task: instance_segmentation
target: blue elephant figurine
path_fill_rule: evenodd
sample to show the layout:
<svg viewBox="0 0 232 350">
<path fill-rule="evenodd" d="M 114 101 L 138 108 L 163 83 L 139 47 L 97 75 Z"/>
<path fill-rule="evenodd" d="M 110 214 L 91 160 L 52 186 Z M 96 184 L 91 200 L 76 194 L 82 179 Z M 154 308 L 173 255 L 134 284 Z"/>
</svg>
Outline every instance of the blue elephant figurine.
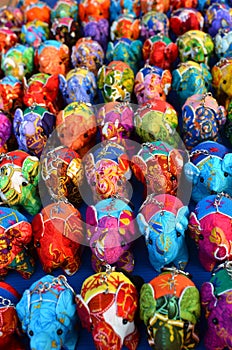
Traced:
<svg viewBox="0 0 232 350">
<path fill-rule="evenodd" d="M 184 269 L 184 268 L 188 261 L 188 252 L 185 240 L 185 231 L 188 225 L 188 216 L 189 212 L 188 207 L 183 205 L 183 204 L 177 197 L 167 194 L 161 194 L 156 196 L 153 194 L 148 196 L 145 202 L 143 203 L 137 216 L 137 220 L 140 231 L 145 237 L 146 244 L 148 249 L 149 259 L 151 264 L 156 271 L 160 271 L 164 266 L 173 263 L 180 269 Z"/>
<path fill-rule="evenodd" d="M 225 146 L 214 141 L 206 141 L 200 143 L 192 149 L 192 150 L 189 154 L 190 160 L 184 166 L 184 172 L 187 180 L 192 183 L 192 197 L 193 201 L 198 202 L 207 196 L 221 192 L 225 192 L 232 196 L 232 154 Z"/>
<path fill-rule="evenodd" d="M 30 288 L 25 290 L 21 299 L 16 306 L 16 310 L 19 318 L 22 323 L 22 328 L 24 332 L 26 332 L 30 339 L 30 348 L 38 350 L 48 350 L 57 349 L 74 350 L 78 339 L 78 318 L 75 300 L 75 294 L 72 288 L 67 282 L 66 277 L 62 275 L 56 277 L 49 275 L 45 275 L 45 276 L 33 283 Z"/>
<path fill-rule="evenodd" d="M 68 72 L 66 78 L 60 74 L 59 76 L 60 86 L 59 86 L 64 99 L 67 105 L 73 102 L 82 102 L 89 103 L 93 104 L 96 96 L 97 90 L 96 78 L 95 78 L 94 74 L 84 67 L 80 68 L 76 68 Z"/>
</svg>

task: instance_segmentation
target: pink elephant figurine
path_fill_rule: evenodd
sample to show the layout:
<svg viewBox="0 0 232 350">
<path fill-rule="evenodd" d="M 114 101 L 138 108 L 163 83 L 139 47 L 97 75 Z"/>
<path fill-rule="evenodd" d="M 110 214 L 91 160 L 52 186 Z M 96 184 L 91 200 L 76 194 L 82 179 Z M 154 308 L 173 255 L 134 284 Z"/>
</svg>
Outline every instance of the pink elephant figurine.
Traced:
<svg viewBox="0 0 232 350">
<path fill-rule="evenodd" d="M 135 286 L 128 277 L 121 272 L 109 271 L 101 272 L 88 277 L 84 282 L 80 294 L 76 295 L 77 311 L 82 323 L 83 327 L 87 328 L 89 332 L 91 331 L 96 349 L 107 350 L 111 349 L 120 350 L 125 346 L 130 350 L 136 350 L 139 342 L 139 333 L 134 321 L 138 305 L 138 292 Z"/>
<path fill-rule="evenodd" d="M 208 327 L 204 339 L 204 343 L 206 350 L 215 350 L 232 349 L 232 336 L 231 332 L 232 324 L 232 305 L 231 300 L 232 290 L 231 267 L 231 262 L 228 261 L 224 264 L 220 265 L 213 275 L 209 282 L 204 282 L 201 288 L 201 301 L 202 305 L 205 310 L 205 316 L 207 320 Z"/>
<path fill-rule="evenodd" d="M 63 269 L 68 275 L 72 275 L 79 269 L 80 263 L 81 246 L 80 243 L 83 242 L 83 223 L 81 219 L 81 215 L 77 209 L 70 204 L 61 201 L 59 202 L 53 203 L 43 208 L 43 210 L 35 216 L 32 221 L 32 228 L 34 241 L 34 245 L 45 272 L 50 273 L 55 269 L 59 267 Z"/>
<path fill-rule="evenodd" d="M 232 258 L 231 248 L 232 234 L 231 224 L 232 212 L 232 199 L 223 193 L 219 193 L 208 196 L 198 202 L 194 211 L 191 212 L 189 219 L 189 226 L 190 234 L 197 244 L 199 251 L 199 260 L 203 267 L 208 271 L 212 271 L 216 264 Z"/>
<path fill-rule="evenodd" d="M 106 264 L 115 265 L 127 271 L 131 272 L 134 266 L 134 262 L 132 253 L 130 249 L 132 241 L 136 239 L 135 218 L 132 209 L 122 200 L 114 198 L 109 198 L 99 202 L 94 206 L 87 207 L 86 216 L 86 226 L 88 243 L 92 251 L 92 266 L 94 270 L 98 272 L 102 270 Z"/>
</svg>

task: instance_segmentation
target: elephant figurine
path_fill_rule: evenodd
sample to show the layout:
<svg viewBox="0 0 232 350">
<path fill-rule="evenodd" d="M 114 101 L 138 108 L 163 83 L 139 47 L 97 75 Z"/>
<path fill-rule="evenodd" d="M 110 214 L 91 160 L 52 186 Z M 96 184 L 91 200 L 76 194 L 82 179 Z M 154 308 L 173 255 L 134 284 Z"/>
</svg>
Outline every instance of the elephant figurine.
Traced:
<svg viewBox="0 0 232 350">
<path fill-rule="evenodd" d="M 215 54 L 217 55 L 218 59 L 219 60 L 224 57 L 224 58 L 232 56 L 232 28 L 223 28 L 225 29 L 220 29 L 219 31 L 214 38 L 215 48 Z"/>
<path fill-rule="evenodd" d="M 92 266 L 95 271 L 98 272 L 102 271 L 106 265 L 113 265 L 123 269 L 131 273 L 134 267 L 134 261 L 131 246 L 132 241 L 137 238 L 136 234 L 135 219 L 133 211 L 127 203 L 123 200 L 112 197 L 98 202 L 96 205 L 88 206 L 86 212 L 86 216 L 87 244 L 89 245 L 92 251 Z"/>
<path fill-rule="evenodd" d="M 151 11 L 156 11 L 162 13 L 166 13 L 169 11 L 170 5 L 170 0 L 157 0 L 155 3 L 154 1 L 140 0 L 141 8 L 141 13 L 143 14 L 147 13 Z"/>
<path fill-rule="evenodd" d="M 142 205 L 136 218 L 141 234 L 144 235 L 149 257 L 149 261 L 156 271 L 160 271 L 166 265 L 173 263 L 177 268 L 184 269 L 188 261 L 188 252 L 185 240 L 185 231 L 188 226 L 188 216 L 189 212 L 188 207 L 183 205 L 183 204 L 177 197 L 167 194 L 156 195 L 149 195 Z"/>
<path fill-rule="evenodd" d="M 69 69 L 70 61 L 70 51 L 68 46 L 56 40 L 47 40 L 42 42 L 40 46 L 35 50 L 35 65 L 39 72 L 52 75 L 59 74 L 66 75 Z"/>
<path fill-rule="evenodd" d="M 73 102 L 68 104 L 65 108 L 58 113 L 56 120 L 57 131 L 58 137 L 62 145 L 70 148 L 75 151 L 77 151 L 80 156 L 83 157 L 85 153 L 89 151 L 96 143 L 97 126 L 96 125 L 96 118 L 92 107 L 83 102 Z"/>
<path fill-rule="evenodd" d="M 22 83 L 19 79 L 12 76 L 4 76 L 0 81 L 0 109 L 6 113 L 8 113 L 13 114 L 15 110 L 17 107 L 21 108 L 23 103 L 23 87 Z"/>
<path fill-rule="evenodd" d="M 17 33 L 19 33 L 24 22 L 24 15 L 23 10 L 17 7 L 13 6 L 2 6 L 1 4 L 0 13 L 0 26 L 1 28 L 4 27 L 8 28 L 14 32 Z"/>
<path fill-rule="evenodd" d="M 99 68 L 103 65 L 105 55 L 103 49 L 100 44 L 96 41 L 89 38 L 80 38 L 80 39 L 76 41 L 75 45 L 73 45 L 72 50 L 71 58 L 72 64 L 75 68 L 82 68 L 84 67 L 94 74 L 96 76 L 97 76 Z"/>
<path fill-rule="evenodd" d="M 55 124 L 55 115 L 51 113 L 46 109 L 37 105 L 27 108 L 23 111 L 18 108 L 15 112 L 13 122 L 13 126 L 14 134 L 16 138 L 19 148 L 20 149 L 30 154 L 35 156 L 40 157 L 43 150 L 46 144 L 47 140 L 51 134 L 54 128 Z"/>
<path fill-rule="evenodd" d="M 140 35 L 140 19 L 136 18 L 132 15 L 125 13 L 119 16 L 111 25 L 110 30 L 110 37 L 112 42 L 121 38 L 125 38 L 129 39 L 133 41 L 139 39 Z"/>
<path fill-rule="evenodd" d="M 110 21 L 111 23 L 116 20 L 117 20 L 119 16 L 126 13 L 134 17 L 139 17 L 141 9 L 141 4 L 140 6 L 141 1 L 139 0 L 134 0 L 136 1 L 130 0 L 125 0 L 121 1 L 117 0 L 112 0 L 110 4 Z"/>
<path fill-rule="evenodd" d="M 96 99 L 97 91 L 97 87 L 96 78 L 93 73 L 84 67 L 80 67 L 69 71 L 65 78 L 61 73 L 59 76 L 59 83 L 60 81 L 59 87 L 63 97 L 64 101 L 68 104 L 75 102 L 81 102 L 93 104 Z"/>
<path fill-rule="evenodd" d="M 170 32 L 176 37 L 177 37 L 189 31 L 190 30 L 203 30 L 204 24 L 204 18 L 202 14 L 199 10 L 192 8 L 180 8 L 171 12 L 170 19 L 169 17 L 170 28 Z"/>
<path fill-rule="evenodd" d="M 76 294 L 77 310 L 83 326 L 90 332 L 91 332 L 96 349 L 107 350 L 111 348 L 117 350 L 121 350 L 124 346 L 130 350 L 136 350 L 139 342 L 139 332 L 135 323 L 136 314 L 138 309 L 138 292 L 134 283 L 124 273 L 109 270 L 105 272 L 100 272 L 89 277 L 83 283 L 80 294 Z"/>
<path fill-rule="evenodd" d="M 32 47 L 28 47 L 24 45 L 18 43 L 11 48 L 4 54 L 2 54 L 1 64 L 1 68 L 6 76 L 10 75 L 20 80 L 22 80 L 25 76 L 30 75 L 33 73 L 34 67 L 34 51 Z"/>
<path fill-rule="evenodd" d="M 176 60 L 178 56 L 178 47 L 176 43 L 172 42 L 170 38 L 166 36 L 155 35 L 151 37 L 145 40 L 145 41 L 142 48 L 142 52 L 144 61 L 148 63 L 149 65 L 158 67 L 164 70 L 167 69 L 167 70 L 171 70 L 173 65 Z"/>
<path fill-rule="evenodd" d="M 31 215 L 34 215 L 39 212 L 41 206 L 41 202 L 38 194 L 39 168 L 39 160 L 36 156 L 31 156 L 27 153 L 21 150 L 16 150 L 0 155 L 0 170 L 1 174 L 0 183 L 0 197 L 3 203 L 12 207 L 24 209 Z"/>
<path fill-rule="evenodd" d="M 5 346 L 9 350 L 25 350 L 25 347 L 22 341 L 22 335 L 20 329 L 20 324 L 15 307 L 20 299 L 20 295 L 14 287 L 9 284 L 5 282 L 1 281 L 0 284 L 0 311 L 1 319 L 0 330 L 1 334 L 0 341 L 0 346 L 3 350 Z"/>
<path fill-rule="evenodd" d="M 172 82 L 172 75 L 170 71 L 166 69 L 164 70 L 158 67 L 145 64 L 145 66 L 139 70 L 135 77 L 134 88 L 134 92 L 136 96 L 139 105 L 144 103 L 148 103 L 154 99 L 160 99 L 166 101 L 167 96 L 170 91 Z"/>
<path fill-rule="evenodd" d="M 32 226 L 34 245 L 43 268 L 46 273 L 52 273 L 53 269 L 61 268 L 70 276 L 77 272 L 80 266 L 81 244 L 83 241 L 83 224 L 80 212 L 70 204 L 62 201 L 60 201 L 48 205 L 43 208 L 41 212 L 34 216 L 32 222 Z"/>
<path fill-rule="evenodd" d="M 159 140 L 167 143 L 172 146 L 177 145 L 180 139 L 179 134 L 177 134 L 178 118 L 177 112 L 172 105 L 167 102 L 160 99 L 155 99 L 155 98 L 150 101 L 139 106 L 135 113 L 134 123 L 136 132 L 144 143 L 154 142 Z"/>
<path fill-rule="evenodd" d="M 204 26 L 206 30 L 213 39 L 219 31 L 221 29 L 228 28 L 232 28 L 232 22 L 230 5 L 216 1 L 216 2 L 211 4 L 205 11 L 204 20 Z"/>
<path fill-rule="evenodd" d="M 129 163 L 129 159 L 124 147 L 113 141 L 109 140 L 101 143 L 92 151 L 86 154 L 83 160 L 87 180 L 92 190 L 93 197 L 95 202 L 99 200 L 108 198 L 117 195 L 123 198 L 128 198 L 129 194 L 129 186 L 128 181 L 131 177 L 131 171 Z"/>
<path fill-rule="evenodd" d="M 39 47 L 41 43 L 49 39 L 49 27 L 48 23 L 35 19 L 34 21 L 30 22 L 27 23 L 22 26 L 21 31 L 20 38 L 22 43 L 31 46 L 35 49 Z"/>
<path fill-rule="evenodd" d="M 110 0 L 102 0 L 98 1 L 86 0 L 80 0 L 79 3 L 79 10 L 78 12 L 79 18 L 83 26 L 84 25 L 93 20 L 98 21 L 102 19 L 109 19 Z"/>
<path fill-rule="evenodd" d="M 201 312 L 200 295 L 198 290 L 186 273 L 172 268 L 168 268 L 161 273 L 149 282 L 144 284 L 141 289 L 140 296 L 140 318 L 143 320 L 147 330 L 148 342 L 152 349 L 168 350 L 195 349 L 199 342 L 198 326 Z"/>
<path fill-rule="evenodd" d="M 134 81 L 134 75 L 133 71 L 128 64 L 122 61 L 111 61 L 108 65 L 104 65 L 99 69 L 97 83 L 98 87 L 102 93 L 103 98 L 105 102 L 116 102 L 114 101 L 123 102 L 130 102 L 133 91 Z"/>
<path fill-rule="evenodd" d="M 178 45 L 179 57 L 181 62 L 192 61 L 199 63 L 203 63 L 208 66 L 210 58 L 211 58 L 214 52 L 214 44 L 213 40 L 209 34 L 204 32 L 201 30 L 190 30 L 179 36 L 176 41 L 177 47 Z"/>
<path fill-rule="evenodd" d="M 178 99 L 178 104 L 182 105 L 186 102 L 187 98 L 195 94 L 204 94 L 210 91 L 212 80 L 212 76 L 207 66 L 203 63 L 199 63 L 192 61 L 185 62 L 181 62 L 177 68 L 172 71 L 172 90 L 176 92 Z"/>
<path fill-rule="evenodd" d="M 209 195 L 222 192 L 232 195 L 232 171 L 231 166 L 232 156 L 227 147 L 214 141 L 204 141 L 193 147 L 189 155 L 189 161 L 184 166 L 184 171 L 186 179 L 192 184 L 192 198 L 194 202 L 198 202 L 202 199 Z"/>
<path fill-rule="evenodd" d="M 140 149 L 137 154 L 132 157 L 131 166 L 133 172 L 138 180 L 142 182 L 145 187 L 145 191 L 149 194 L 155 193 L 156 194 L 164 194 L 164 193 L 176 196 L 178 192 L 182 171 L 184 164 L 184 160 L 180 150 L 176 149 L 168 144 L 164 142 L 160 141 L 151 142 L 143 143 Z"/>
<path fill-rule="evenodd" d="M 23 12 L 24 16 L 24 19 L 26 23 L 34 21 L 36 19 L 46 23 L 50 24 L 51 14 L 51 9 L 49 5 L 42 1 L 38 1 L 34 2 L 34 0 L 30 1 L 28 1 L 28 5 L 24 8 Z"/>
<path fill-rule="evenodd" d="M 190 235 L 194 240 L 198 248 L 199 261 L 206 271 L 211 271 L 214 269 L 215 265 L 224 261 L 232 259 L 231 245 L 232 237 L 231 223 L 232 211 L 232 199 L 225 194 L 219 193 L 220 194 L 209 195 L 198 202 L 194 210 L 190 213 L 188 227 Z"/>
<path fill-rule="evenodd" d="M 30 77 L 28 81 L 24 80 L 24 88 L 23 103 L 28 107 L 32 107 L 35 103 L 46 108 L 52 113 L 56 115 L 60 109 L 58 101 L 59 87 L 59 75 L 51 75 L 43 73 L 36 73 Z"/>
<path fill-rule="evenodd" d="M 105 53 L 107 47 L 109 35 L 109 21 L 106 19 L 101 19 L 97 21 L 94 21 L 94 20 L 87 22 L 84 26 L 83 31 L 84 33 L 84 37 L 89 37 L 93 40 L 98 42 L 101 46 Z"/>
<path fill-rule="evenodd" d="M 68 46 L 71 52 L 71 48 L 76 44 L 77 40 L 81 37 L 82 33 L 81 27 L 80 27 L 79 23 L 72 18 L 68 17 L 65 17 L 61 18 L 57 18 L 52 22 L 51 31 L 54 40 L 57 40 L 64 44 Z"/>
<path fill-rule="evenodd" d="M 78 18 L 78 5 L 76 1 L 72 0 L 58 0 L 55 4 L 53 8 L 51 10 L 51 22 L 53 22 L 57 19 L 64 18 L 73 18 L 76 22 Z"/>
<path fill-rule="evenodd" d="M 76 308 L 75 295 L 74 291 L 67 281 L 66 277 L 63 275 L 56 277 L 50 275 L 46 275 L 34 282 L 29 288 L 25 290 L 20 300 L 16 305 L 16 309 L 19 319 L 22 323 L 22 330 L 28 335 L 31 349 L 46 350 L 60 350 L 65 347 L 68 350 L 74 350 L 78 339 L 79 328 L 78 325 L 78 317 Z"/>
<path fill-rule="evenodd" d="M 35 266 L 34 258 L 29 254 L 28 250 L 28 246 L 32 239 L 32 228 L 26 217 L 16 210 L 6 207 L 1 206 L 0 209 L 0 239 L 1 243 L 0 254 L 0 274 L 1 278 L 5 277 L 8 273 L 8 271 L 14 270 L 18 272 L 22 277 L 26 279 L 30 278 L 34 271 L 34 264 Z M 1 343 L 1 336 L 0 338 L 0 345 Z"/>
<path fill-rule="evenodd" d="M 47 191 L 40 197 L 44 199 L 48 192 L 51 198 L 55 200 L 67 200 L 77 208 L 82 202 L 82 198 L 78 188 L 83 184 L 84 174 L 84 170 L 81 159 L 78 153 L 71 149 L 63 146 L 59 146 L 51 150 L 47 148 L 40 160 L 41 174 L 41 179 L 43 179 L 46 189 L 44 189 L 44 185 L 39 186 L 40 192 Z"/>
<path fill-rule="evenodd" d="M 220 132 L 225 124 L 227 119 L 226 120 L 227 113 L 224 106 L 219 105 L 216 99 L 212 96 L 211 92 L 206 94 L 197 94 L 190 96 L 182 107 L 182 117 L 181 121 L 182 125 L 182 135 L 183 141 L 187 149 L 191 150 L 195 146 L 196 146 L 201 142 L 208 140 L 219 142 L 221 141 L 221 137 Z"/>
<path fill-rule="evenodd" d="M 18 38 L 16 34 L 10 29 L 6 27 L 0 27 L 0 57 L 1 59 L 1 55 L 4 54 L 12 47 L 18 42 Z"/>
<path fill-rule="evenodd" d="M 201 298 L 202 308 L 204 309 L 207 322 L 207 329 L 204 338 L 204 345 L 207 350 L 217 350 L 230 349 L 232 348 L 231 323 L 232 305 L 230 301 L 232 291 L 231 268 L 231 262 L 229 261 L 225 263 L 218 266 L 217 271 L 214 272 L 209 282 L 204 282 L 201 287 Z"/>
<path fill-rule="evenodd" d="M 159 34 L 164 36 L 169 37 L 169 20 L 166 14 L 161 12 L 153 11 L 149 11 L 142 16 L 141 21 L 141 30 L 140 35 L 143 41 L 155 35 L 159 35 Z"/>
</svg>

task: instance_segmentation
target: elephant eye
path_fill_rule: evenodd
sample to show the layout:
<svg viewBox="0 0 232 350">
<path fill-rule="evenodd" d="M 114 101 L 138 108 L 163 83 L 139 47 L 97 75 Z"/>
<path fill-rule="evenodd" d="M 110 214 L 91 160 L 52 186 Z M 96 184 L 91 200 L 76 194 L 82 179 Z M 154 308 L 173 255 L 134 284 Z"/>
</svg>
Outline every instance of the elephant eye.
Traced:
<svg viewBox="0 0 232 350">
<path fill-rule="evenodd" d="M 35 247 L 39 248 L 40 246 L 41 248 L 40 242 L 38 240 L 35 244 Z"/>
<path fill-rule="evenodd" d="M 62 329 L 58 329 L 57 331 L 57 335 L 61 335 L 63 332 L 63 330 Z"/>
<path fill-rule="evenodd" d="M 27 186 L 27 182 L 23 181 L 22 184 L 23 187 Z"/>
<path fill-rule="evenodd" d="M 46 94 L 44 97 L 44 100 L 47 100 Z"/>
<path fill-rule="evenodd" d="M 122 181 L 120 180 L 118 180 L 117 183 L 118 186 L 121 186 L 122 185 Z"/>
<path fill-rule="evenodd" d="M 204 238 L 203 234 L 200 234 L 199 237 L 200 240 L 204 240 Z"/>
<path fill-rule="evenodd" d="M 227 80 L 223 80 L 223 84 L 226 84 L 227 82 Z"/>
<path fill-rule="evenodd" d="M 178 232 L 176 233 L 177 237 L 180 237 L 182 235 L 180 234 L 182 233 Z"/>
<path fill-rule="evenodd" d="M 175 181 L 176 180 L 176 176 L 174 175 L 172 175 L 170 179 L 172 180 L 170 181 Z"/>
<path fill-rule="evenodd" d="M 128 322 L 128 320 L 127 319 L 123 319 L 122 322 L 125 326 Z"/>
<path fill-rule="evenodd" d="M 92 332 L 94 328 L 93 324 L 91 324 L 90 329 Z"/>
<path fill-rule="evenodd" d="M 31 336 L 35 335 L 34 334 L 34 333 L 31 329 L 29 332 L 30 337 Z"/>
<path fill-rule="evenodd" d="M 92 92 L 88 89 L 87 88 L 86 92 L 88 95 Z"/>
<path fill-rule="evenodd" d="M 224 172 L 224 177 L 228 177 L 229 174 L 226 172 Z"/>
<path fill-rule="evenodd" d="M 124 241 L 121 242 L 121 247 L 124 247 L 126 244 L 126 242 Z"/>
<path fill-rule="evenodd" d="M 200 182 L 203 183 L 204 182 L 204 178 L 202 177 L 200 177 Z"/>
<path fill-rule="evenodd" d="M 187 330 L 189 326 L 189 323 L 188 322 L 184 322 L 184 329 Z"/>
<path fill-rule="evenodd" d="M 150 238 L 148 242 L 151 246 L 153 243 L 152 238 L 151 240 Z"/>
<path fill-rule="evenodd" d="M 84 133 L 84 138 L 87 138 L 88 137 L 88 133 Z"/>
<path fill-rule="evenodd" d="M 217 325 L 219 322 L 217 318 L 213 318 L 212 321 L 213 324 Z"/>
<path fill-rule="evenodd" d="M 92 244 L 92 248 L 95 248 L 96 246 L 96 242 L 93 242 Z"/>
</svg>

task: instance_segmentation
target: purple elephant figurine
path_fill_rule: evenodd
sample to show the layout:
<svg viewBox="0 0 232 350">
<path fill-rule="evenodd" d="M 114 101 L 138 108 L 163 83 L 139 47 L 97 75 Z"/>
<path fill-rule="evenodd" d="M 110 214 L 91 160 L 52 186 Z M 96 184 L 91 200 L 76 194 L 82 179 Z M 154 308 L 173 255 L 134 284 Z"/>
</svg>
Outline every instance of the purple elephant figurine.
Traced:
<svg viewBox="0 0 232 350">
<path fill-rule="evenodd" d="M 104 51 L 106 51 L 108 41 L 109 33 L 109 22 L 108 20 L 103 18 L 97 21 L 92 21 L 88 22 L 85 24 L 83 29 L 84 33 L 84 37 L 91 37 L 92 40 L 96 41 L 100 44 Z"/>
<path fill-rule="evenodd" d="M 231 267 L 231 262 L 227 262 L 224 264 L 219 266 L 217 270 L 213 275 L 210 282 L 204 282 L 201 288 L 201 301 L 202 305 L 205 310 L 205 318 L 206 316 L 208 327 L 204 339 L 205 348 L 208 350 L 215 350 L 232 349 L 232 336 L 231 332 L 232 324 L 232 305 L 231 300 L 232 290 Z"/>
<path fill-rule="evenodd" d="M 106 265 L 115 265 L 129 272 L 133 271 L 134 265 L 133 255 L 130 249 L 132 241 L 136 239 L 135 218 L 132 210 L 125 201 L 115 198 L 109 198 L 98 202 L 94 207 L 93 205 L 88 207 L 86 213 L 86 223 L 88 244 L 89 244 L 92 251 L 92 267 L 97 272 L 102 271 Z"/>
<path fill-rule="evenodd" d="M 223 193 L 215 195 L 211 195 L 199 201 L 194 211 L 190 214 L 188 226 L 192 237 L 195 241 L 199 250 L 199 259 L 203 267 L 208 271 L 212 271 L 216 264 L 228 259 L 232 259 L 231 245 L 232 237 L 231 221 L 232 217 L 232 199 Z"/>
<path fill-rule="evenodd" d="M 188 225 L 188 215 L 189 211 L 187 206 L 184 206 L 182 202 L 177 197 L 167 194 L 156 195 L 149 195 L 144 203 L 143 203 L 137 216 L 137 221 L 141 232 L 145 237 L 146 244 L 148 249 L 149 259 L 151 264 L 157 272 L 167 264 L 174 263 L 179 268 L 183 270 L 188 260 L 188 253 L 185 238 L 185 231 Z"/>
</svg>

